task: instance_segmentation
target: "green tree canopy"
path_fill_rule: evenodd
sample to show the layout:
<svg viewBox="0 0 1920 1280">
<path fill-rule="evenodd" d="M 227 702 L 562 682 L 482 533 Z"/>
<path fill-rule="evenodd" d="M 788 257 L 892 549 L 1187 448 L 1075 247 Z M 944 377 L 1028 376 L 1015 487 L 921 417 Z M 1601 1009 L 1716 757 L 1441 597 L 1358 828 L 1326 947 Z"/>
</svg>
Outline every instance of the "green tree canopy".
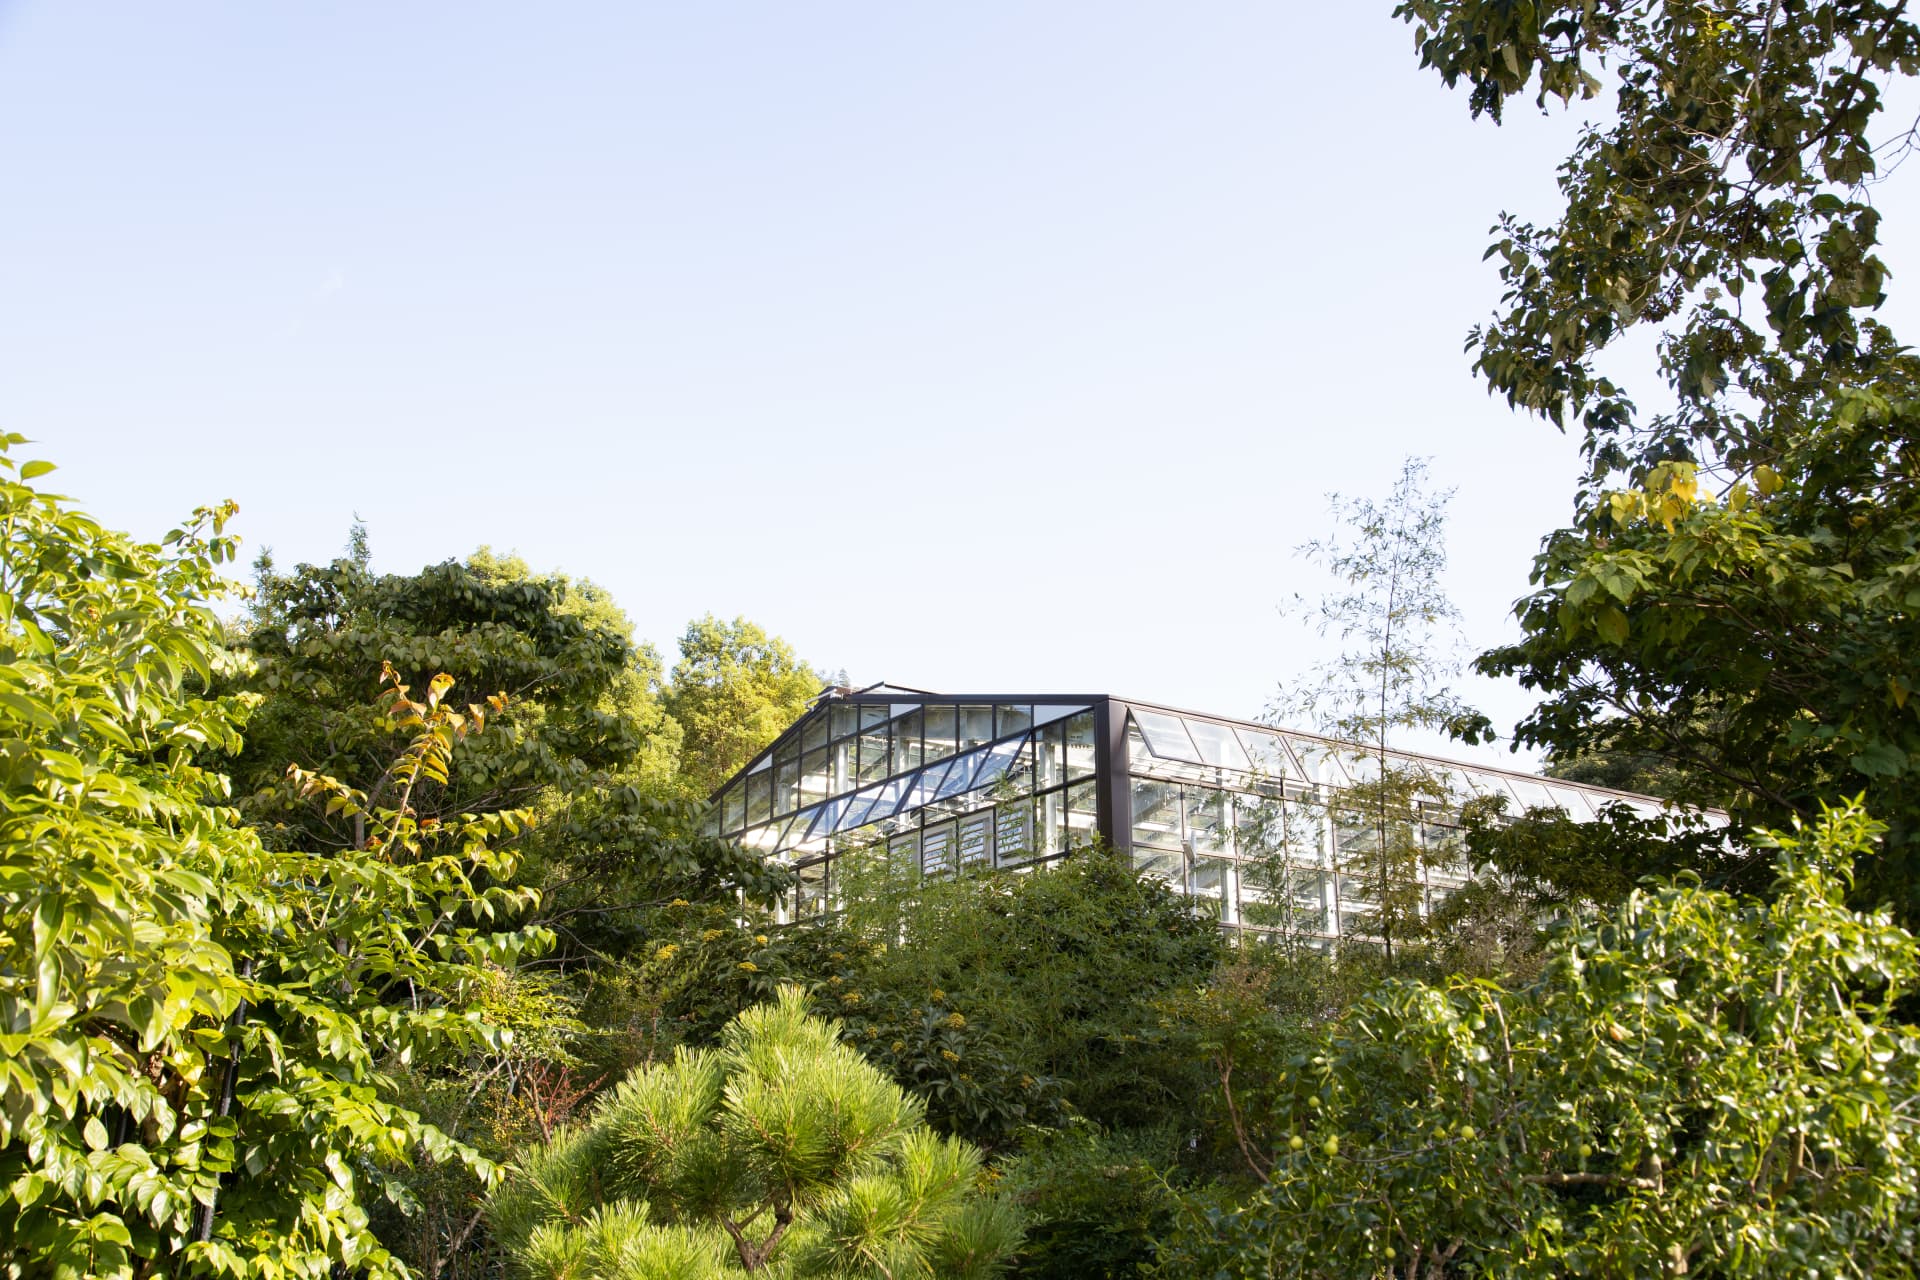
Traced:
<svg viewBox="0 0 1920 1280">
<path fill-rule="evenodd" d="M 1590 466 L 1569 526 L 1550 535 L 1533 567 L 1534 592 L 1518 606 L 1524 638 L 1480 658 L 1483 673 L 1514 678 L 1546 695 L 1515 736 L 1563 759 L 1660 757 L 1682 800 L 1730 808 L 1741 827 L 1812 817 L 1822 800 L 1861 793 L 1890 827 L 1884 850 L 1861 866 L 1860 893 L 1920 920 L 1920 698 L 1920 655 L 1912 624 L 1920 605 L 1920 364 L 1877 317 L 1887 273 L 1877 254 L 1880 217 L 1871 192 L 1918 136 L 1874 138 L 1891 83 L 1920 69 L 1920 26 L 1904 4 L 1870 0 L 1500 4 L 1471 0 L 1405 0 L 1395 12 L 1416 27 L 1421 59 L 1496 119 L 1510 98 L 1614 95 L 1614 118 L 1585 132 L 1559 174 L 1564 210 L 1550 226 L 1504 218 L 1492 250 L 1507 289 L 1500 311 L 1473 335 L 1477 370 L 1511 403 L 1580 430 Z M 1660 334 L 1660 371 L 1673 411 L 1645 417 L 1606 362 L 1610 345 L 1637 326 Z"/>
<path fill-rule="evenodd" d="M 785 881 L 780 872 L 724 842 L 699 835 L 700 806 L 671 781 L 680 730 L 661 704 L 659 657 L 633 643 L 628 619 L 600 588 L 556 574 L 540 575 L 482 548 L 468 563 L 448 562 L 408 575 L 374 575 L 360 556 L 280 574 L 263 564 L 244 645 L 258 667 L 245 683 L 261 700 L 234 768 L 249 814 L 276 841 L 354 847 L 364 835 L 343 813 L 315 813 L 284 781 L 285 762 L 362 784 L 378 802 L 392 780 L 383 772 L 397 747 L 391 730 L 371 704 L 367 672 L 389 663 L 410 683 L 444 670 L 466 688 L 510 697 L 496 731 L 467 750 L 455 779 L 422 787 L 410 802 L 429 818 L 525 806 L 542 818 L 524 845 L 527 876 L 546 890 L 542 921 L 560 931 L 564 959 L 622 953 L 644 932 L 639 910 L 680 896 L 771 896 Z"/>
<path fill-rule="evenodd" d="M 825 679 L 801 661 L 785 641 L 768 635 L 761 627 L 741 617 L 725 623 L 709 615 L 690 624 L 680 641 L 680 660 L 674 665 L 665 707 L 683 732 L 682 778 L 687 786 L 704 799 L 792 723 L 822 691 Z"/>
<path fill-rule="evenodd" d="M 543 1280 L 695 1280 L 744 1273 L 799 1277 L 981 1277 L 995 1273 L 1020 1240 L 1011 1207 L 979 1190 L 980 1156 L 969 1144 L 928 1131 L 919 1104 L 839 1040 L 838 1025 L 809 1016 L 801 989 L 788 986 L 772 1002 L 745 1011 L 729 1025 L 717 1050 L 679 1050 L 671 1060 L 639 1069 L 613 1090 L 586 1124 L 528 1152 L 491 1207 L 492 1224 L 523 1274 Z"/>
</svg>

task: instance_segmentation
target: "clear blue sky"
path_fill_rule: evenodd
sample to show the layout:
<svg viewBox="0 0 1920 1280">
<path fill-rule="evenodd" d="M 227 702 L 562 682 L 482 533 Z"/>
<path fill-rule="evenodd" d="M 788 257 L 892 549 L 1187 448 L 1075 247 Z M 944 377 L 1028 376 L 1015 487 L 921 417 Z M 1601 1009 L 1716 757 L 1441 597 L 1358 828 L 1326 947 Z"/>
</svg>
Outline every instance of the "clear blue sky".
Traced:
<svg viewBox="0 0 1920 1280">
<path fill-rule="evenodd" d="M 199 502 L 237 498 L 242 535 L 286 564 L 337 555 L 355 512 L 369 524 L 377 568 L 404 572 L 487 544 L 604 584 L 666 654 L 690 616 L 751 615 L 827 670 L 939 689 L 1100 689 L 1230 714 L 1252 714 L 1316 649 L 1274 606 L 1320 584 L 1290 549 L 1327 528 L 1325 491 L 1380 492 L 1409 452 L 1431 454 L 1439 481 L 1457 487 L 1451 586 L 1478 644 L 1503 637 L 1537 537 L 1564 516 L 1576 461 L 1571 443 L 1489 399 L 1470 375 L 1461 339 L 1498 293 L 1480 251 L 1501 208 L 1548 216 L 1571 123 L 1522 112 L 1496 130 L 1416 66 L 1409 33 L 1378 3 L 716 4 L 0 3 L 0 423 L 37 439 L 65 490 L 107 522 L 152 536 Z M 1474 685 L 1475 698 L 1506 719 L 1526 705 L 1519 691 Z M 1889 215 L 1894 271 L 1915 256 L 1913 229 Z"/>
</svg>

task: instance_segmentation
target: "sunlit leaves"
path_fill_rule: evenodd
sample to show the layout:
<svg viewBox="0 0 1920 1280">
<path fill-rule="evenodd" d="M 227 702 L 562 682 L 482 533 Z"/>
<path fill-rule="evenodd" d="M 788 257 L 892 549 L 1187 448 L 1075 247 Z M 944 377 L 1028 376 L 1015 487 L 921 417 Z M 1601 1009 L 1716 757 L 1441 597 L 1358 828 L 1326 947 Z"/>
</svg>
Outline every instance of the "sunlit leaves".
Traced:
<svg viewBox="0 0 1920 1280">
<path fill-rule="evenodd" d="M 1232 1213 L 1191 1217 L 1161 1256 L 1173 1273 L 1237 1277 L 1492 1274 L 1519 1276 L 1700 1274 L 1866 1276 L 1908 1273 L 1920 1211 L 1920 1037 L 1894 1015 L 1894 1003 L 1920 984 L 1920 945 L 1882 913 L 1854 913 L 1843 904 L 1850 868 L 1882 830 L 1855 807 L 1827 814 L 1815 829 L 1777 840 L 1778 885 L 1766 904 L 1706 890 L 1690 880 L 1639 890 L 1617 912 L 1575 921 L 1552 942 L 1544 975 L 1519 991 L 1474 981 L 1390 984 L 1359 1002 L 1290 1063 L 1268 1127 L 1301 1140 L 1275 1143 L 1265 1188 Z"/>
<path fill-rule="evenodd" d="M 539 933 L 498 928 L 524 915 L 531 897 L 499 880 L 512 863 L 492 847 L 525 823 L 513 813 L 427 827 L 408 812 L 296 770 L 295 791 L 359 817 L 369 834 L 361 850 L 265 850 L 225 804 L 226 782 L 202 763 L 208 751 L 234 751 L 251 696 L 206 697 L 207 681 L 233 664 L 209 605 L 228 589 L 218 569 L 234 557 L 222 528 L 232 508 L 207 511 L 154 547 L 111 533 L 23 483 L 0 479 L 5 542 L 0 560 L 0 772 L 7 782 L 0 805 L 0 1265 L 29 1274 L 127 1276 L 199 1268 L 234 1276 L 324 1275 L 336 1265 L 374 1276 L 393 1272 L 362 1207 L 392 1167 L 420 1159 L 484 1161 L 375 1092 L 377 1065 L 496 1049 L 502 1036 L 466 1008 L 479 975 L 546 941 Z M 441 696 L 412 725 L 420 771 L 445 767 L 461 734 Z"/>
</svg>

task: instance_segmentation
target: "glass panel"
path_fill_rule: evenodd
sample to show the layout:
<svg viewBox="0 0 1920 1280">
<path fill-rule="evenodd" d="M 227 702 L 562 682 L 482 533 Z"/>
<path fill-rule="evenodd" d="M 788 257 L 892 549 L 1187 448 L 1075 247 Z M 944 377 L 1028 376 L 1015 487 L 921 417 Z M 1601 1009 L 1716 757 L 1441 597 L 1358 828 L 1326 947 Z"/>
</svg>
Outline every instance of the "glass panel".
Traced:
<svg viewBox="0 0 1920 1280">
<path fill-rule="evenodd" d="M 998 743 L 985 753 L 985 759 L 972 784 L 972 790 L 992 785 L 1000 780 L 1014 763 L 1024 747 L 1024 741 Z"/>
<path fill-rule="evenodd" d="M 749 776 L 747 780 L 746 821 L 750 826 L 766 822 L 771 816 L 771 776 L 763 772 Z"/>
<path fill-rule="evenodd" d="M 1236 805 L 1236 838 L 1241 856 L 1248 859 L 1279 860 L 1318 867 L 1323 859 L 1325 810 L 1320 806 L 1302 802 L 1241 796 Z"/>
<path fill-rule="evenodd" d="M 1297 776 L 1297 769 L 1283 739 L 1278 734 L 1241 727 L 1237 732 L 1247 753 L 1254 773 L 1266 778 L 1280 780 Z"/>
<path fill-rule="evenodd" d="M 954 865 L 954 847 L 956 832 L 955 824 L 949 821 L 926 828 L 922 836 L 922 873 L 929 878 L 950 874 Z"/>
<path fill-rule="evenodd" d="M 929 706 L 924 709 L 924 741 L 925 759 L 930 762 L 955 754 L 957 735 L 957 716 L 953 706 Z"/>
<path fill-rule="evenodd" d="M 1129 717 L 1127 728 L 1128 759 L 1130 771 L 1137 773 L 1151 773 L 1159 770 L 1160 762 L 1147 748 L 1145 740 L 1138 727 Z"/>
<path fill-rule="evenodd" d="M 781 832 L 787 822 L 782 821 L 748 829 L 741 835 L 739 842 L 746 849 L 764 858 L 774 852 Z"/>
<path fill-rule="evenodd" d="M 1032 727 L 1033 715 L 1031 705 L 997 704 L 995 711 L 995 737 L 1004 738 L 1016 733 L 1023 733 Z"/>
<path fill-rule="evenodd" d="M 897 778 L 889 781 L 881 787 L 865 819 L 868 824 L 893 817 L 898 810 L 912 782 L 912 778 Z"/>
<path fill-rule="evenodd" d="M 888 816 L 884 813 L 872 814 L 876 801 L 882 800 L 885 787 L 875 787 L 859 793 L 846 802 L 836 829 L 843 832 L 858 828 L 874 818 Z"/>
<path fill-rule="evenodd" d="M 943 780 L 937 794 L 938 799 L 944 799 L 971 789 L 974 774 L 985 752 L 977 752 L 954 760 L 947 777 Z"/>
<path fill-rule="evenodd" d="M 1070 787 L 1067 793 L 1069 798 L 1068 805 L 1070 813 L 1084 815 L 1091 819 L 1096 812 L 1097 801 L 1095 784 L 1091 782 L 1083 782 Z"/>
<path fill-rule="evenodd" d="M 832 737 L 837 738 L 848 736 L 858 729 L 858 718 L 855 707 L 851 704 L 837 703 L 831 707 L 831 721 Z"/>
<path fill-rule="evenodd" d="M 1046 725 L 1080 712 L 1090 710 L 1083 704 L 1036 704 L 1033 711 L 1035 725 Z"/>
<path fill-rule="evenodd" d="M 839 739 L 829 748 L 832 777 L 832 792 L 838 795 L 852 790 L 858 785 L 858 738 Z"/>
<path fill-rule="evenodd" d="M 959 865 L 964 868 L 987 864 L 991 859 L 993 816 L 992 810 L 969 816 L 960 821 L 958 835 L 958 853 Z"/>
<path fill-rule="evenodd" d="M 940 784 L 950 767 L 949 763 L 943 762 L 924 769 L 914 777 L 902 805 L 902 812 L 914 810 L 931 803 L 937 796 Z"/>
<path fill-rule="evenodd" d="M 1065 725 L 1065 738 L 1067 773 L 1069 780 L 1093 776 L 1096 770 L 1096 748 L 1093 713 L 1087 712 L 1075 716 Z"/>
<path fill-rule="evenodd" d="M 1034 807 L 1031 801 L 1024 799 L 1001 804 L 995 811 L 995 856 L 997 865 L 1008 866 L 1029 860 L 1035 853 L 1033 830 Z"/>
<path fill-rule="evenodd" d="M 1379 761 L 1370 751 L 1355 747 L 1343 749 L 1336 748 L 1332 752 L 1343 766 L 1349 782 L 1355 785 L 1363 785 L 1377 779 L 1380 775 Z"/>
<path fill-rule="evenodd" d="M 1379 848 L 1378 831 L 1375 822 L 1368 816 L 1352 810 L 1336 810 L 1335 818 L 1336 857 L 1342 861 L 1373 853 Z"/>
<path fill-rule="evenodd" d="M 814 750 L 824 747 L 828 741 L 829 717 L 825 714 L 815 714 L 805 724 L 801 732 L 801 747 L 803 752 Z"/>
<path fill-rule="evenodd" d="M 1532 808 L 1560 808 L 1557 798 L 1547 786 L 1537 781 L 1510 777 L 1505 780 L 1520 801 L 1520 806 L 1516 813 Z"/>
<path fill-rule="evenodd" d="M 722 798 L 722 830 L 729 833 L 739 830 L 744 825 L 745 803 L 745 786 L 737 782 L 725 792 Z"/>
<path fill-rule="evenodd" d="M 798 791 L 799 801 L 802 805 L 816 803 L 834 793 L 830 754 L 827 749 L 821 748 L 807 752 L 801 759 Z"/>
<path fill-rule="evenodd" d="M 1591 795 L 1579 788 L 1548 783 L 1547 786 L 1557 804 L 1564 809 L 1576 820 L 1585 821 L 1596 817 L 1596 810 Z"/>
<path fill-rule="evenodd" d="M 1189 893 L 1206 915 L 1227 924 L 1237 923 L 1237 896 L 1235 888 L 1235 864 L 1226 859 L 1197 857 L 1192 864 Z"/>
<path fill-rule="evenodd" d="M 797 914 L 802 918 L 820 915 L 825 911 L 827 899 L 827 862 L 823 861 L 798 868 L 797 903 Z"/>
<path fill-rule="evenodd" d="M 1186 837 L 1194 854 L 1225 853 L 1231 849 L 1230 798 L 1227 791 L 1188 786 L 1185 791 L 1187 826 Z"/>
<path fill-rule="evenodd" d="M 1337 787 L 1349 785 L 1347 775 L 1337 759 L 1331 744 L 1317 740 L 1297 737 L 1289 737 L 1289 744 L 1302 769 L 1303 776 L 1309 781 Z"/>
<path fill-rule="evenodd" d="M 862 733 L 859 738 L 859 767 L 858 778 L 861 783 L 876 781 L 887 776 L 890 763 L 889 741 L 887 729 L 883 723 L 878 729 Z"/>
<path fill-rule="evenodd" d="M 772 763 L 772 754 L 763 754 L 750 765 L 748 769 L 749 774 L 759 773 L 770 768 Z"/>
<path fill-rule="evenodd" d="M 1296 869 L 1271 877 L 1259 877 L 1244 865 L 1238 869 L 1240 913 L 1241 923 L 1252 927 L 1300 930 L 1317 933 L 1327 932 L 1327 904 L 1331 878 L 1318 870 Z"/>
<path fill-rule="evenodd" d="M 836 799 L 827 802 L 814 810 L 816 816 L 807 834 L 809 840 L 817 840 L 830 834 L 835 830 L 840 816 L 848 804 L 846 799 Z"/>
<path fill-rule="evenodd" d="M 991 705 L 964 705 L 959 708 L 959 743 L 962 750 L 985 744 L 993 739 L 993 709 Z"/>
<path fill-rule="evenodd" d="M 1423 859 L 1432 874 L 1449 879 L 1464 879 L 1470 870 L 1465 861 L 1464 831 L 1457 827 L 1429 822 L 1422 824 Z"/>
<path fill-rule="evenodd" d="M 1233 732 L 1228 726 L 1186 717 L 1182 721 L 1205 763 L 1242 772 L 1251 771 L 1252 763 Z"/>
<path fill-rule="evenodd" d="M 784 838 L 782 847 L 790 847 L 798 845 L 807 839 L 813 824 L 818 817 L 818 810 L 813 808 L 803 810 L 795 817 Z"/>
<path fill-rule="evenodd" d="M 1140 728 L 1150 752 L 1160 758 L 1200 764 L 1206 763 L 1187 733 L 1182 721 L 1177 717 L 1156 712 L 1135 709 L 1132 714 Z"/>
<path fill-rule="evenodd" d="M 1132 841 L 1136 847 L 1154 845 L 1177 849 L 1181 847 L 1180 808 L 1181 798 L 1179 785 L 1154 780 L 1134 778 L 1131 785 Z"/>
<path fill-rule="evenodd" d="M 1156 877 L 1169 883 L 1177 889 L 1182 888 L 1182 854 L 1159 852 L 1135 848 L 1132 859 L 1134 867 L 1144 875 Z"/>
<path fill-rule="evenodd" d="M 925 758 L 920 739 L 923 717 L 917 708 L 892 723 L 892 746 L 893 752 L 891 772 L 897 774 L 909 772 L 919 768 L 924 762 Z"/>
<path fill-rule="evenodd" d="M 1064 779 L 1064 749 L 1063 726 L 1056 724 L 1037 731 L 1033 736 L 1036 772 L 1036 787 L 1042 789 L 1055 785 Z"/>
<path fill-rule="evenodd" d="M 776 763 L 773 804 L 773 810 L 775 814 L 790 813 L 799 806 L 799 764 L 797 760 L 787 760 Z"/>
<path fill-rule="evenodd" d="M 1065 821 L 1064 792 L 1052 791 L 1037 797 L 1037 856 L 1048 857 L 1064 852 L 1065 846 Z"/>
<path fill-rule="evenodd" d="M 861 703 L 859 707 L 859 727 L 863 731 L 877 727 L 885 723 L 890 717 L 890 707 L 886 704 Z"/>
<path fill-rule="evenodd" d="M 1095 786 L 1090 782 L 1076 785 L 1068 789 L 1067 844 L 1069 849 L 1086 847 L 1094 843 L 1097 838 L 1097 828 Z"/>
</svg>

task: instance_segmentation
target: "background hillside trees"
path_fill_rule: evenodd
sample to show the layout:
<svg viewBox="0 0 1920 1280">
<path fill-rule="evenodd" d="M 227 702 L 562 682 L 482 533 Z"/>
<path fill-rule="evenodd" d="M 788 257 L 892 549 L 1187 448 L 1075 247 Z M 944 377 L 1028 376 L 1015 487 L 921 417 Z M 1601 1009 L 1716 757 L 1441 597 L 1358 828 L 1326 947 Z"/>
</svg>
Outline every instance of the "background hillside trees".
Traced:
<svg viewBox="0 0 1920 1280">
<path fill-rule="evenodd" d="M 680 652 L 664 702 L 683 735 L 681 777 L 686 787 L 705 798 L 799 717 L 823 688 L 827 680 L 800 660 L 788 644 L 742 617 L 725 623 L 709 615 L 690 624 L 679 641 Z"/>
</svg>

